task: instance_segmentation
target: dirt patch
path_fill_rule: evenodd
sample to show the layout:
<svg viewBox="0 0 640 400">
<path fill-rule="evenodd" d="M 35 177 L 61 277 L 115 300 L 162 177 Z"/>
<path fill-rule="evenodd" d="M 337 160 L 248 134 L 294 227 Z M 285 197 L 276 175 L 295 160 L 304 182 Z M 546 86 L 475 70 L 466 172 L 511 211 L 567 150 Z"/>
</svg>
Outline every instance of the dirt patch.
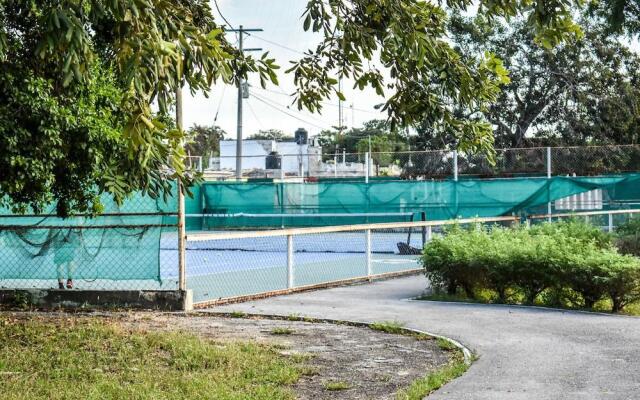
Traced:
<svg viewBox="0 0 640 400">
<path fill-rule="evenodd" d="M 254 318 L 231 318 L 208 315 L 183 315 L 142 312 L 144 313 L 109 314 L 123 324 L 137 329 L 160 330 L 183 330 L 217 341 L 254 341 L 276 345 L 284 356 L 295 358 L 304 364 L 303 375 L 293 387 L 299 399 L 394 399 L 396 392 L 407 387 L 415 380 L 447 364 L 453 353 L 440 348 L 436 340 L 380 332 L 364 327 L 324 323 Z M 75 318 L 70 314 L 60 314 L 67 318 Z"/>
</svg>

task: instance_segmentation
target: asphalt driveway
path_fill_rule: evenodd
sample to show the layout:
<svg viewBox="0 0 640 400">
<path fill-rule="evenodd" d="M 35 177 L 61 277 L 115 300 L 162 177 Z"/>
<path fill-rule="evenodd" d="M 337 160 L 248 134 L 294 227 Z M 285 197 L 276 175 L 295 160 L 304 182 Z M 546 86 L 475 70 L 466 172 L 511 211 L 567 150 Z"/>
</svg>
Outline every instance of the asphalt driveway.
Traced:
<svg viewBox="0 0 640 400">
<path fill-rule="evenodd" d="M 434 393 L 429 399 L 537 399 L 640 399 L 640 318 L 511 306 L 409 301 L 423 291 L 426 285 L 426 278 L 416 276 L 363 285 L 335 288 L 213 308 L 207 311 L 219 312 L 238 311 L 259 314 L 297 315 L 321 318 L 342 319 L 365 322 L 397 320 L 404 323 L 408 327 L 446 336 L 460 341 L 480 357 L 466 374 Z"/>
</svg>

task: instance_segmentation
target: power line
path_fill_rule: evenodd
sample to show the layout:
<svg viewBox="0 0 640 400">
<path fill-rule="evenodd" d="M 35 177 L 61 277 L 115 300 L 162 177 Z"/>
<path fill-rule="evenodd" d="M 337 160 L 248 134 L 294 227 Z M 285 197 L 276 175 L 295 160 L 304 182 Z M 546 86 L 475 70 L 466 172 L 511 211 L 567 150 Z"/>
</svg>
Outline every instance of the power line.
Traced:
<svg viewBox="0 0 640 400">
<path fill-rule="evenodd" d="M 214 119 L 214 125 L 217 120 L 224 98 L 227 85 L 223 85 L 223 87 L 221 97 L 217 107 Z"/>
<path fill-rule="evenodd" d="M 327 124 L 327 122 L 321 118 L 317 118 L 315 115 L 311 114 L 307 114 L 295 109 L 291 109 L 290 105 L 285 105 L 264 97 L 255 93 L 251 93 L 254 97 L 258 97 L 265 101 L 267 101 L 274 105 L 290 111 L 303 116 L 310 119 L 314 120 L 322 124 Z"/>
<path fill-rule="evenodd" d="M 274 109 L 288 116 L 304 123 L 323 130 L 328 128 L 313 123 L 303 119 L 284 110 L 255 95 L 253 97 L 260 102 L 268 106 L 269 107 Z"/>
<path fill-rule="evenodd" d="M 220 16 L 230 28 L 234 29 L 233 25 L 227 20 L 221 11 L 219 7 L 218 2 L 217 0 L 214 0 L 214 3 L 218 13 Z"/>
<path fill-rule="evenodd" d="M 248 106 L 251 113 L 257 122 L 260 127 L 261 130 L 265 129 L 262 123 L 255 112 L 250 101 L 247 101 Z"/>
<path fill-rule="evenodd" d="M 257 39 L 262 41 L 273 45 L 289 51 L 297 54 L 305 56 L 308 55 L 303 52 L 298 50 L 276 42 L 262 37 L 254 34 L 250 34 L 249 36 L 251 36 Z"/>
<path fill-rule="evenodd" d="M 259 89 L 270 93 L 279 95 L 284 96 L 291 97 L 291 94 L 288 94 L 280 89 L 279 91 L 273 90 L 268 89 L 260 87 L 256 87 Z M 355 107 L 350 107 L 348 108 L 358 112 L 368 113 L 374 115 L 379 115 L 382 113 L 373 111 Z M 321 104 L 330 106 L 335 107 L 339 107 L 339 105 L 333 103 L 327 102 L 321 102 Z"/>
</svg>

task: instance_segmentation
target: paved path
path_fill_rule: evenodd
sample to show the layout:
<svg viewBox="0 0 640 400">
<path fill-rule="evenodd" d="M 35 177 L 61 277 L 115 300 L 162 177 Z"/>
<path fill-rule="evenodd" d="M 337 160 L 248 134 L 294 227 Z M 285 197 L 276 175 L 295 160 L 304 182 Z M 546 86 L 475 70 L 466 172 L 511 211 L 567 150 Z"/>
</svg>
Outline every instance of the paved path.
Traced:
<svg viewBox="0 0 640 400">
<path fill-rule="evenodd" d="M 213 308 L 212 311 L 241 311 L 254 313 L 309 316 L 353 320 L 365 322 L 395 320 L 403 322 L 409 327 L 447 336 L 459 340 L 480 356 L 467 373 L 432 395 L 428 399 L 533 399 L 537 400 L 576 399 L 640 399 L 640 318 L 559 311 L 520 307 L 427 302 L 406 300 L 420 294 L 426 285 L 425 277 L 410 277 L 357 286 L 344 287 L 271 298 L 258 301 Z"/>
</svg>

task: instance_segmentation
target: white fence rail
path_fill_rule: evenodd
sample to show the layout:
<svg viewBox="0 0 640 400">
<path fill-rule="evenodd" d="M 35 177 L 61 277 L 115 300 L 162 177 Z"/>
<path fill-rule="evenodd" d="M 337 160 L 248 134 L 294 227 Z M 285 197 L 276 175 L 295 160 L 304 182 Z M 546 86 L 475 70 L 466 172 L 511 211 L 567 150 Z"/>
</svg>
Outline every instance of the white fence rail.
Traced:
<svg viewBox="0 0 640 400">
<path fill-rule="evenodd" d="M 514 216 L 392 223 L 385 223 L 253 231 L 203 232 L 187 234 L 187 287 L 193 290 L 195 307 L 202 307 L 347 283 L 415 273 L 421 270 L 418 260 L 421 249 L 442 227 L 454 224 L 498 224 L 507 225 L 548 220 L 549 214 L 531 215 L 524 221 Z M 575 218 L 605 218 L 606 224 L 600 224 L 604 230 L 613 231 L 615 218 L 629 218 L 640 210 L 613 210 L 573 213 L 553 214 L 552 219 Z"/>
</svg>

